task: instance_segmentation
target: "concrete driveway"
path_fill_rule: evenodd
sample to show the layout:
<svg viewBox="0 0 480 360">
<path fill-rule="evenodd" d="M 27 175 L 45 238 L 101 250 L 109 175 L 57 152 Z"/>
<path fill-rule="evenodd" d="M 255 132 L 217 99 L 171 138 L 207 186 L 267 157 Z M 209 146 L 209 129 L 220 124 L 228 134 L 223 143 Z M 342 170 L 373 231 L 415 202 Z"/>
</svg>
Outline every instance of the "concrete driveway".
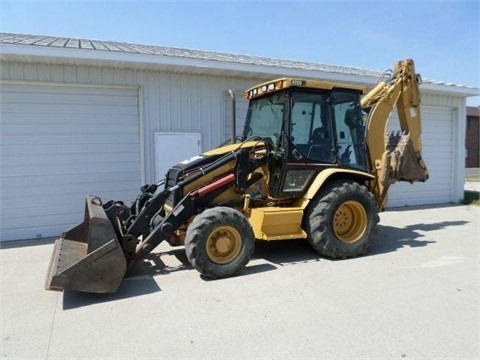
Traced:
<svg viewBox="0 0 480 360">
<path fill-rule="evenodd" d="M 67 358 L 140 359 L 358 359 L 479 359 L 479 228 L 480 206 L 441 206 L 433 208 L 394 209 L 382 214 L 378 233 L 368 255 L 356 259 L 336 261 L 321 258 L 303 241 L 257 243 L 256 254 L 241 276 L 208 282 L 189 266 L 182 249 L 162 246 L 138 267 L 136 276 L 124 280 L 117 294 L 107 295 L 44 291 L 43 286 L 53 245 L 49 242 L 4 244 L 1 252 L 1 357 L 9 359 L 63 359 Z"/>
</svg>

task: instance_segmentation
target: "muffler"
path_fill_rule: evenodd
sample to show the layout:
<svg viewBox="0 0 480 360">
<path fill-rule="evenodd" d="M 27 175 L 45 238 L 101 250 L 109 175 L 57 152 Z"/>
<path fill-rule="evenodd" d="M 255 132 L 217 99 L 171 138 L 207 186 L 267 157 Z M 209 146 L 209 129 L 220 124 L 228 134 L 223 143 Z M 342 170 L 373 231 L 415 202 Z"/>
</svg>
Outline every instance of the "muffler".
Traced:
<svg viewBox="0 0 480 360">
<path fill-rule="evenodd" d="M 80 224 L 63 233 L 60 238 L 56 239 L 47 275 L 45 289 L 58 291 L 67 290 L 72 290 L 95 293 L 115 293 L 124 278 L 127 268 L 127 261 L 113 226 L 106 214 L 100 199 L 94 196 L 89 195 L 86 200 L 84 221 Z"/>
</svg>

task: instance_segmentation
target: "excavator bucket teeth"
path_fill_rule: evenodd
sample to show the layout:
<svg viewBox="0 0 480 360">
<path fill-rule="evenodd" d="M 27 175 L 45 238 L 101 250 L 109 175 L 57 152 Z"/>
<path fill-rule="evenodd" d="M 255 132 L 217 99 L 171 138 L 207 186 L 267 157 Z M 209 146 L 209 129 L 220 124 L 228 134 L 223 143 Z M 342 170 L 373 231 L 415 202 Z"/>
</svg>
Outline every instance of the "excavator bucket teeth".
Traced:
<svg viewBox="0 0 480 360">
<path fill-rule="evenodd" d="M 96 293 L 112 293 L 117 290 L 124 277 L 127 266 L 125 257 L 112 224 L 105 213 L 99 198 L 92 196 L 87 196 L 84 221 L 63 234 L 55 243 L 45 285 L 46 290 L 72 290 Z"/>
</svg>

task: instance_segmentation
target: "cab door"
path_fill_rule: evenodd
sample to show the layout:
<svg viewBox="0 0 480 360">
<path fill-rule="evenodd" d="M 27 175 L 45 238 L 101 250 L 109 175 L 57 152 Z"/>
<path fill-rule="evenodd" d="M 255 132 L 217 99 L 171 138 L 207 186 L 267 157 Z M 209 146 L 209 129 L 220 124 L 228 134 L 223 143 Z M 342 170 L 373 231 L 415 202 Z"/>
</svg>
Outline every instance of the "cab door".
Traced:
<svg viewBox="0 0 480 360">
<path fill-rule="evenodd" d="M 284 160 L 278 185 L 270 189 L 274 196 L 284 198 L 295 197 L 303 194 L 316 174 L 323 169 L 331 166 L 337 160 L 334 131 L 332 124 L 330 101 L 330 96 L 328 92 L 297 91 L 290 92 L 288 112 L 282 137 L 282 148 L 284 152 L 283 156 Z"/>
</svg>

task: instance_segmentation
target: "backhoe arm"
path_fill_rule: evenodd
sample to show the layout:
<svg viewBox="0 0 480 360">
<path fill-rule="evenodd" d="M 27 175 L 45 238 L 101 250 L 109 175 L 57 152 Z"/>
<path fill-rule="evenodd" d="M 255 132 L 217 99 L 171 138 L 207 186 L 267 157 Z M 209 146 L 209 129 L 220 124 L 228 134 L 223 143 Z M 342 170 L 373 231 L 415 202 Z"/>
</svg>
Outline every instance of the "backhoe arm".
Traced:
<svg viewBox="0 0 480 360">
<path fill-rule="evenodd" d="M 386 82 L 382 81 L 361 100 L 362 108 L 371 108 L 367 122 L 367 132 L 366 137 L 370 166 L 375 177 L 370 189 L 376 198 L 378 208 L 383 211 L 387 202 L 388 187 L 397 181 L 420 182 L 426 181 L 429 175 L 421 155 L 421 122 L 419 86 L 421 79 L 419 75 L 415 73 L 413 60 L 408 59 L 395 63 L 390 81 Z M 387 134 L 387 124 L 392 111 L 396 105 L 400 123 L 401 132 Z"/>
</svg>

